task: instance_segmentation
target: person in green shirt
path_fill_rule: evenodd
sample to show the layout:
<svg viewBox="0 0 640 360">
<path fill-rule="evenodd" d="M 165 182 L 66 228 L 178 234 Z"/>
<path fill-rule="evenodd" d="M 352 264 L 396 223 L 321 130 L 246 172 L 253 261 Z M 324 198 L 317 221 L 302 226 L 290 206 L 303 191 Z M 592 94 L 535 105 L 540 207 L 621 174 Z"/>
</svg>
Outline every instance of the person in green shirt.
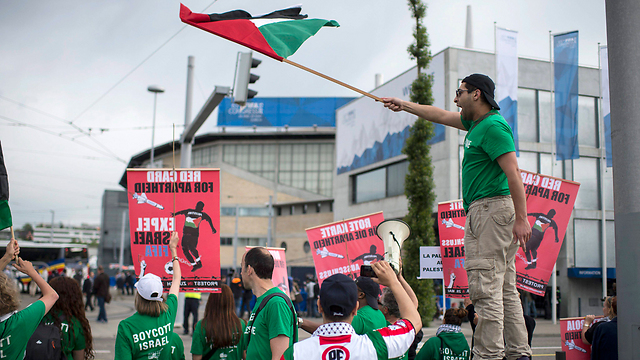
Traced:
<svg viewBox="0 0 640 360">
<path fill-rule="evenodd" d="M 177 233 L 173 232 L 171 236 L 169 245 L 171 252 L 173 267 L 173 277 L 166 303 L 162 298 L 163 286 L 161 278 L 151 273 L 145 275 L 134 285 L 138 292 L 135 296 L 135 307 L 137 312 L 119 323 L 115 345 L 115 358 L 119 360 L 150 359 L 156 359 L 163 360 L 172 358 L 170 341 L 173 331 L 177 308 L 177 297 L 181 280 L 181 272 L 180 263 L 177 256 L 177 245 L 179 241 Z"/>
<path fill-rule="evenodd" d="M 460 308 L 451 308 L 446 311 L 443 320 L 443 324 L 439 326 L 435 336 L 427 340 L 416 357 L 416 360 L 439 360 L 445 358 L 451 360 L 469 360 L 471 352 L 465 336 L 461 331 L 461 325 L 462 321 L 467 315 L 467 310 Z"/>
<path fill-rule="evenodd" d="M 464 78 L 455 93 L 454 101 L 461 112 L 448 111 L 429 105 L 422 105 L 395 98 L 382 98 L 385 107 L 393 111 L 405 111 L 432 122 L 449 126 L 467 132 L 464 141 L 464 156 L 462 164 L 462 183 L 463 205 L 467 216 L 464 241 L 465 249 L 465 267 L 469 281 L 469 294 L 479 316 L 473 351 L 476 359 L 530 359 L 532 353 L 527 341 L 527 334 L 520 299 L 516 287 L 515 255 L 519 245 L 525 251 L 532 232 L 527 216 L 526 199 L 511 129 L 499 112 L 500 108 L 494 98 L 495 84 L 487 75 L 473 74 Z"/>
<path fill-rule="evenodd" d="M 297 329 L 296 323 L 297 317 L 289 307 L 287 302 L 282 296 L 275 296 L 269 300 L 256 317 L 256 313 L 262 302 L 272 294 L 280 294 L 286 296 L 278 287 L 274 286 L 272 279 L 274 260 L 268 250 L 262 247 L 255 247 L 248 250 L 243 256 L 241 274 L 244 287 L 252 290 L 257 299 L 244 333 L 243 348 L 246 353 L 245 359 L 258 360 L 279 360 L 286 349 L 294 343 L 294 333 Z"/>
<path fill-rule="evenodd" d="M 172 331 L 170 342 L 170 350 L 171 360 L 186 360 L 184 349 L 184 345 L 182 340 L 179 335 Z"/>
<path fill-rule="evenodd" d="M 220 293 L 210 293 L 205 309 L 204 318 L 197 323 L 194 329 L 191 350 L 193 360 L 200 360 L 206 355 L 212 353 L 209 359 L 214 360 L 243 360 L 241 345 L 246 325 L 244 321 L 238 317 L 235 311 L 235 307 L 233 293 L 229 286 L 222 284 Z"/>
<path fill-rule="evenodd" d="M 387 322 L 383 313 L 379 310 L 378 301 L 380 294 L 380 286 L 368 277 L 360 276 L 355 281 L 358 291 L 358 309 L 357 314 L 352 319 L 351 324 L 356 333 L 360 335 L 368 333 L 369 331 L 379 329 L 387 326 Z M 304 319 L 299 326 L 304 330 L 313 334 L 321 324 L 316 322 Z"/>
<path fill-rule="evenodd" d="M 19 258 L 19 246 L 16 240 L 12 239 L 7 246 L 5 254 L 0 259 L 0 269 L 4 269 L 15 257 L 17 261 L 12 265 L 18 270 L 31 278 L 41 289 L 42 297 L 21 311 L 17 311 L 20 305 L 20 296 L 18 290 L 10 278 L 0 271 L 0 359 L 7 360 L 23 359 L 28 341 L 42 319 L 51 309 L 58 299 L 58 295 L 53 289 L 38 273 L 30 262 Z"/>
<path fill-rule="evenodd" d="M 56 302 L 51 311 L 45 316 L 44 321 L 47 324 L 51 323 L 58 327 L 61 332 L 61 341 L 62 351 L 65 359 L 70 360 L 80 360 L 93 358 L 93 344 L 90 324 L 85 314 L 81 290 L 77 281 L 71 278 L 59 276 L 53 279 L 49 282 L 50 286 L 58 293 L 61 301 Z"/>
</svg>

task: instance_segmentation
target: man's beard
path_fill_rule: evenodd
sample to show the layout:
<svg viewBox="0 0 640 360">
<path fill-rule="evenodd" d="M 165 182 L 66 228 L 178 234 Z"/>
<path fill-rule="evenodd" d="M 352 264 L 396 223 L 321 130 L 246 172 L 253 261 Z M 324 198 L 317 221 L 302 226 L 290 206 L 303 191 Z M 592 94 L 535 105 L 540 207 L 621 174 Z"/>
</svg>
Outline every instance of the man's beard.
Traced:
<svg viewBox="0 0 640 360">
<path fill-rule="evenodd" d="M 466 112 L 461 108 L 460 112 L 461 116 L 462 119 L 466 121 L 472 121 L 474 120 L 472 115 L 468 112 Z"/>
</svg>

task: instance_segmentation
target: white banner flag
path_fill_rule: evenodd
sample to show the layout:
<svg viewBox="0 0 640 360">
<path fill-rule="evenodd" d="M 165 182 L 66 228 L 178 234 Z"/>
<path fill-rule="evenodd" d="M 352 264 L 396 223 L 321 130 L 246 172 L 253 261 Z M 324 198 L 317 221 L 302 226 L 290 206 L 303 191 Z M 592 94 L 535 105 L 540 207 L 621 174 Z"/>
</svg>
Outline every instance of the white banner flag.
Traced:
<svg viewBox="0 0 640 360">
<path fill-rule="evenodd" d="M 518 113 L 517 108 L 518 78 L 517 31 L 508 30 L 500 28 L 496 28 L 496 85 L 495 98 L 500 108 L 500 112 L 512 129 L 514 137 L 515 146 L 517 155 L 519 155 L 519 147 L 517 117 Z"/>
</svg>

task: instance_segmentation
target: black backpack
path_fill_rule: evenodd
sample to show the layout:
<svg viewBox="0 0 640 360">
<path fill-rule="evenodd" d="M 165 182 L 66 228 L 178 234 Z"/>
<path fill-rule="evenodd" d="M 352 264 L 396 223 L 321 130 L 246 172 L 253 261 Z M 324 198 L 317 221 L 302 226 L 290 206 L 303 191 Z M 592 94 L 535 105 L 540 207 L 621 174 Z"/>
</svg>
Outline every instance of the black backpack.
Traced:
<svg viewBox="0 0 640 360">
<path fill-rule="evenodd" d="M 38 326 L 27 343 L 26 352 L 24 359 L 27 360 L 58 360 L 63 359 L 63 355 L 61 343 L 61 332 L 59 328 L 53 324 L 46 324 L 43 320 Z"/>
</svg>

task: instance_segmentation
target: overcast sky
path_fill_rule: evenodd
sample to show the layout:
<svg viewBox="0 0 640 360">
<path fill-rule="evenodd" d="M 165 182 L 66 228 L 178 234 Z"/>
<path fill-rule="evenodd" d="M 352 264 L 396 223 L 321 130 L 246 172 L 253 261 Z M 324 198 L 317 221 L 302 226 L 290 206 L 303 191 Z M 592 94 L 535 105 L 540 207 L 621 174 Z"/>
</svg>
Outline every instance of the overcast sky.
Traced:
<svg viewBox="0 0 640 360">
<path fill-rule="evenodd" d="M 194 116 L 216 85 L 232 86 L 237 51 L 247 51 L 240 46 L 192 27 L 185 28 L 179 19 L 179 2 L 161 0 L 113 1 L 20 1 L 0 0 L 0 135 L 10 182 L 10 204 L 15 224 L 49 222 L 54 209 L 56 223 L 62 221 L 65 225 L 100 224 L 101 197 L 105 189 L 123 189 L 117 184 L 131 156 L 150 148 L 153 98 L 146 88 L 157 83 L 167 90 L 158 96 L 155 145 L 172 140 L 172 124 L 184 124 L 187 56 L 195 55 Z M 375 73 L 381 73 L 387 81 L 413 66 L 405 50 L 412 41 L 412 20 L 405 1 L 373 0 L 313 0 L 303 4 L 303 12 L 314 18 L 334 19 L 341 24 L 341 28 L 325 28 L 305 43 L 290 59 L 367 91 L 373 89 Z M 476 1 L 438 0 L 428 2 L 427 29 L 433 54 L 451 46 L 465 46 L 466 5 L 472 4 L 475 49 L 492 51 L 494 47 L 493 24 L 519 31 L 519 56 L 544 59 L 549 57 L 549 32 L 579 31 L 580 64 L 598 67 L 597 43 L 606 44 L 605 8 L 603 0 Z M 254 72 L 262 77 L 253 87 L 262 96 L 355 96 L 359 95 L 286 64 L 258 55 L 264 61 Z M 242 9 L 258 15 L 297 3 L 289 0 L 192 0 L 185 3 L 192 11 L 211 13 Z M 200 133 L 215 131 L 215 116 L 211 116 Z M 70 120 L 85 133 L 91 133 L 90 138 L 69 124 Z M 155 54 L 134 71 L 133 70 L 158 49 Z M 176 127 L 176 138 L 183 128 Z"/>
</svg>

